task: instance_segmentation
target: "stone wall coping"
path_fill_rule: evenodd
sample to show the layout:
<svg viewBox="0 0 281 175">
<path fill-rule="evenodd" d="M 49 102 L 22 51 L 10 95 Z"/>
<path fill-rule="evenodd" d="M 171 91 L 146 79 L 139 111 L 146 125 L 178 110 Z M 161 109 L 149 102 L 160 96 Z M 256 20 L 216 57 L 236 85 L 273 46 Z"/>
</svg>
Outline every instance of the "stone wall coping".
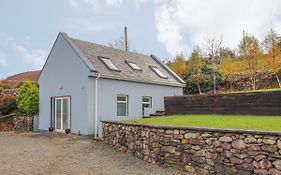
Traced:
<svg viewBox="0 0 281 175">
<path fill-rule="evenodd" d="M 21 116 L 28 117 L 32 117 L 35 115 L 26 114 L 12 113 L 13 114 L 3 115 L 5 116 L 0 116 L 0 120 L 2 118 L 14 117 Z"/>
<path fill-rule="evenodd" d="M 100 122 L 104 123 L 108 123 L 125 125 L 130 126 L 137 126 L 150 128 L 163 129 L 172 129 L 187 130 L 205 132 L 217 132 L 226 133 L 245 134 L 251 134 L 264 135 L 277 136 L 281 136 L 281 132 L 279 131 L 273 131 L 255 130 L 248 130 L 234 129 L 216 128 L 201 127 L 183 126 L 166 125 L 156 124 L 151 124 L 137 123 L 121 121 L 115 121 L 105 120 Z"/>
</svg>

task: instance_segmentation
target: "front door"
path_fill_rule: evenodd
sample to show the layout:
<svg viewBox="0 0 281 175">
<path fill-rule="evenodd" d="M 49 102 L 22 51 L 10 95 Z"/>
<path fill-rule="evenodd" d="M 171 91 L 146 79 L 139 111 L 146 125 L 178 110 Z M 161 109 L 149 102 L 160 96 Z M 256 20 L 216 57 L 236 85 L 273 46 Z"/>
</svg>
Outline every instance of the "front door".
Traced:
<svg viewBox="0 0 281 175">
<path fill-rule="evenodd" d="M 58 97 L 60 98 L 55 98 L 55 130 L 60 131 L 62 131 L 66 129 L 70 129 L 70 98 L 68 97 Z"/>
</svg>

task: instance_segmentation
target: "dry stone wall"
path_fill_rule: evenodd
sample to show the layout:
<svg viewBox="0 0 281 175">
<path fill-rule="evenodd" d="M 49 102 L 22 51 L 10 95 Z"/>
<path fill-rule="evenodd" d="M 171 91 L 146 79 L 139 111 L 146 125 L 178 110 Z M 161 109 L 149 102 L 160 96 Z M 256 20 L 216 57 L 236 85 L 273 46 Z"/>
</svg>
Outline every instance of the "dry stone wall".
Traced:
<svg viewBox="0 0 281 175">
<path fill-rule="evenodd" d="M 0 117 L 0 131 L 10 131 L 14 130 L 13 125 L 13 118 L 11 117 Z"/>
<path fill-rule="evenodd" d="M 33 131 L 33 116 L 20 114 L 11 114 L 9 115 L 0 117 L 0 131 L 14 131 L 12 130 L 21 131 Z"/>
<path fill-rule="evenodd" d="M 129 123 L 107 121 L 103 121 L 103 138 L 105 142 L 120 150 L 128 152 L 150 163 L 156 163 L 181 169 L 190 173 L 203 174 L 219 174 L 223 175 L 232 174 L 246 175 L 250 174 L 271 175 L 281 175 L 281 132 L 249 131 L 225 129 L 215 129 L 188 127 L 158 126 Z"/>
<path fill-rule="evenodd" d="M 35 117 L 28 115 L 15 115 L 13 118 L 13 125 L 15 130 L 20 131 L 33 131 L 33 118 Z"/>
</svg>

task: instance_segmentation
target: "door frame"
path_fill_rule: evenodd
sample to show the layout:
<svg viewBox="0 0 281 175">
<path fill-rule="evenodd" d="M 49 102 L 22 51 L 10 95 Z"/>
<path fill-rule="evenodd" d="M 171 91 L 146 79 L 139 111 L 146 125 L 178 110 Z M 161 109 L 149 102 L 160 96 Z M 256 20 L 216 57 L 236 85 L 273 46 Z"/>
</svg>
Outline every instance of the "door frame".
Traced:
<svg viewBox="0 0 281 175">
<path fill-rule="evenodd" d="M 65 129 L 70 129 L 71 127 L 71 96 L 56 96 L 58 97 L 53 97 L 54 103 L 54 130 L 60 132 L 64 132 Z M 68 100 L 67 106 L 68 104 L 68 124 L 67 128 L 63 129 L 63 100 L 66 99 Z M 57 105 L 57 100 L 61 100 L 61 107 L 60 105 L 61 109 L 61 129 L 57 129 L 56 127 L 57 119 L 57 108 L 56 103 Z"/>
</svg>

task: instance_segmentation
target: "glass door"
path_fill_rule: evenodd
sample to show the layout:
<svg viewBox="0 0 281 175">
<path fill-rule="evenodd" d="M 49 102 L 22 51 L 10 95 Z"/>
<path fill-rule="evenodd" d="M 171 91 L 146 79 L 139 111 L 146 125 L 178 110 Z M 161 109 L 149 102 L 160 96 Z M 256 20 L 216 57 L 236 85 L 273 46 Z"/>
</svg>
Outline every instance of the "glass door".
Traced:
<svg viewBox="0 0 281 175">
<path fill-rule="evenodd" d="M 55 130 L 62 131 L 66 129 L 70 129 L 70 98 L 68 97 L 62 97 L 58 98 L 55 98 Z"/>
</svg>

